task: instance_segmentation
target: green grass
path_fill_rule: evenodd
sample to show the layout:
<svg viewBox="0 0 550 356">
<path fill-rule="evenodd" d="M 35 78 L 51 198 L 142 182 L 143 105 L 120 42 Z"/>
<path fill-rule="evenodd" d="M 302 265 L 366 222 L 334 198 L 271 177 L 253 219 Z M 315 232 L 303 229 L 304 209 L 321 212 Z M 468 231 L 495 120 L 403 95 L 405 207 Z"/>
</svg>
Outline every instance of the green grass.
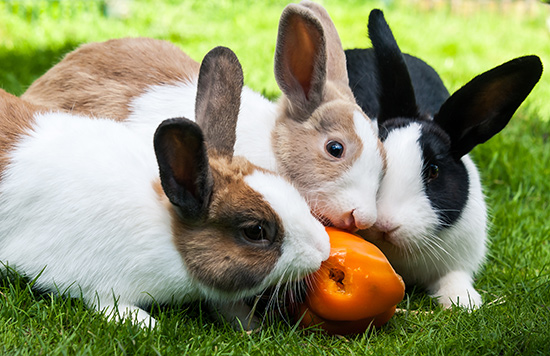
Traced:
<svg viewBox="0 0 550 356">
<path fill-rule="evenodd" d="M 547 354 L 550 341 L 550 142 L 550 71 L 546 71 L 535 89 L 504 131 L 488 143 L 474 149 L 473 155 L 480 169 L 491 213 L 490 249 L 486 264 L 477 276 L 476 285 L 487 304 L 471 314 L 458 309 L 441 310 L 420 291 L 411 289 L 399 307 L 409 311 L 397 315 L 380 330 L 354 337 L 340 338 L 305 332 L 279 321 L 252 335 L 234 331 L 227 325 L 215 321 L 198 306 L 178 306 L 157 311 L 160 328 L 150 331 L 125 323 L 109 323 L 101 316 L 84 307 L 80 301 L 39 294 L 31 290 L 28 282 L 17 276 L 0 279 L 0 355 L 111 354 L 220 354 L 343 354 L 516 355 Z M 266 2 L 221 0 L 151 1 L 133 1 L 129 18 L 104 17 L 105 8 L 100 1 L 20 1 L 0 2 L 0 87 L 18 96 L 34 80 L 80 43 L 127 36 L 147 36 L 171 40 L 199 61 L 212 46 L 221 45 L 231 47 L 242 61 L 247 85 L 272 97 L 280 95 L 272 74 L 274 48 L 278 19 L 286 2 L 271 0 Z M 454 13 L 445 8 L 428 12 L 402 2 L 389 2 L 389 6 L 378 2 L 331 0 L 324 3 L 335 22 L 346 48 L 368 46 L 365 23 L 372 7 L 382 7 L 403 51 L 419 56 L 434 66 L 450 90 L 455 90 L 476 75 L 510 59 L 527 54 L 537 54 L 550 67 L 550 34 L 545 22 L 550 13 L 550 6 L 538 4 L 533 14 L 481 12 L 469 16 Z"/>
</svg>

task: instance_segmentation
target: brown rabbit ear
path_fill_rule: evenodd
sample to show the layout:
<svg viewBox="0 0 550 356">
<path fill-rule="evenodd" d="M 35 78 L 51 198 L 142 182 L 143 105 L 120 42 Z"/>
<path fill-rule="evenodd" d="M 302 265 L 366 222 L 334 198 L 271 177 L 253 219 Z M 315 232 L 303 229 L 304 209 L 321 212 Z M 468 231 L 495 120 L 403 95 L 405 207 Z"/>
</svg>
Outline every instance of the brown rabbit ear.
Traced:
<svg viewBox="0 0 550 356">
<path fill-rule="evenodd" d="M 202 129 L 209 147 L 216 150 L 218 154 L 229 156 L 233 155 L 236 136 L 236 128 L 240 105 L 243 82 L 243 73 L 242 68 L 234 52 L 228 48 L 219 46 L 207 53 L 201 64 L 198 81 L 195 111 L 196 122 Z"/>
<path fill-rule="evenodd" d="M 213 187 L 213 181 L 202 131 L 196 123 L 186 119 L 175 118 L 163 121 L 156 130 L 154 137 L 154 147 L 159 169 L 162 188 L 172 204 L 176 206 L 179 210 L 181 218 L 192 221 L 200 219 L 206 215 Z"/>
<path fill-rule="evenodd" d="M 299 5 L 307 8 L 313 12 L 322 26 L 325 38 L 327 59 L 326 71 L 327 75 L 327 79 L 331 81 L 342 82 L 343 85 L 348 86 L 349 81 L 347 71 L 345 53 L 337 30 L 330 16 L 324 7 L 317 3 L 309 1 L 302 1 Z"/>
<path fill-rule="evenodd" d="M 305 121 L 317 107 L 321 104 L 326 77 L 326 70 L 327 58 L 324 31 L 321 24 L 312 11 L 302 6 L 291 4 L 284 9 L 280 19 L 275 56 L 275 64 L 274 68 L 276 80 L 281 90 L 288 98 L 292 104 L 291 117 L 298 121 Z"/>
</svg>

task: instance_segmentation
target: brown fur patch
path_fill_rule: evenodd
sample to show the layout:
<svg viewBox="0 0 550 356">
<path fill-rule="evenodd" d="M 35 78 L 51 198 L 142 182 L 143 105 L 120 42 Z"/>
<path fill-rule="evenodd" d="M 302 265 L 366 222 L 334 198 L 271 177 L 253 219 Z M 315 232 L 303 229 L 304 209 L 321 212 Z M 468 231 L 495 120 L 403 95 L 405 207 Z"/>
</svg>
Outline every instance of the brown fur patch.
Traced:
<svg viewBox="0 0 550 356">
<path fill-rule="evenodd" d="M 185 225 L 175 216 L 173 227 L 175 244 L 191 274 L 197 279 L 209 287 L 229 293 L 249 290 L 258 286 L 275 266 L 281 254 L 281 247 L 284 233 L 280 219 L 261 195 L 244 183 L 243 178 L 257 168 L 239 156 L 231 160 L 224 157 L 215 157 L 210 159 L 214 182 L 214 188 L 207 216 L 203 220 L 192 225 Z M 243 228 L 260 222 L 275 228 L 273 242 L 268 246 L 257 246 L 246 241 L 241 234 Z"/>
<path fill-rule="evenodd" d="M 129 104 L 132 99 L 144 92 L 146 88 L 153 85 L 168 84 L 188 80 L 198 75 L 199 64 L 170 42 L 146 38 L 124 38 L 98 43 L 85 44 L 69 54 L 59 63 L 34 82 L 21 97 L 27 101 L 47 107 L 75 113 L 124 120 L 129 114 Z"/>
<path fill-rule="evenodd" d="M 355 98 L 350 88 L 347 84 L 343 86 L 341 83 L 334 81 L 327 81 L 325 84 L 325 88 L 323 94 L 324 98 L 324 102 L 328 102 L 339 99 L 343 100 L 348 101 L 350 105 L 356 106 L 355 110 L 362 111 L 360 107 L 356 103 Z"/>
<path fill-rule="evenodd" d="M 157 196 L 159 200 L 169 211 L 173 211 L 173 207 L 165 193 L 162 187 L 160 179 L 158 179 L 154 181 L 153 180 L 152 185 L 153 189 Z"/>
<path fill-rule="evenodd" d="M 342 173 L 351 167 L 361 154 L 363 147 L 362 141 L 355 131 L 355 125 L 353 121 L 354 111 L 358 109 L 345 100 L 334 100 L 325 103 L 315 111 L 308 121 L 302 124 L 293 120 L 280 120 L 274 131 L 274 143 L 273 148 L 279 160 L 279 165 L 283 174 L 291 179 L 301 192 L 314 191 L 317 184 L 333 181 L 342 175 Z M 344 145 L 345 151 L 342 159 L 336 159 L 328 154 L 325 150 L 325 145 L 328 140 L 336 140 Z"/>
<path fill-rule="evenodd" d="M 11 151 L 18 142 L 20 138 L 27 131 L 31 129 L 34 122 L 34 114 L 39 111 L 45 111 L 45 109 L 25 102 L 19 98 L 0 89 L 0 180 L 3 171 L 9 162 Z"/>
</svg>

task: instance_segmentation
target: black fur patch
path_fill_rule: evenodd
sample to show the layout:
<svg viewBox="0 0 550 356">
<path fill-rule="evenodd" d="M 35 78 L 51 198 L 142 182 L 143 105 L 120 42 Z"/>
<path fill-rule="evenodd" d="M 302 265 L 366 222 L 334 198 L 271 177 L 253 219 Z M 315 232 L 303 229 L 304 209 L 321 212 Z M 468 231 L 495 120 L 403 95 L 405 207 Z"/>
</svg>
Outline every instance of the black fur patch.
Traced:
<svg viewBox="0 0 550 356">
<path fill-rule="evenodd" d="M 469 192 L 469 176 L 466 168 L 463 162 L 459 159 L 455 159 L 450 151 L 450 138 L 439 126 L 429 121 L 422 122 L 421 136 L 419 139 L 419 143 L 422 150 L 424 167 L 422 172 L 423 176 L 424 189 L 434 210 L 437 214 L 440 220 L 440 228 L 448 227 L 454 224 L 460 217 L 468 200 Z M 436 165 L 438 168 L 438 174 L 436 178 L 430 179 L 430 165 Z"/>
<path fill-rule="evenodd" d="M 379 70 L 376 65 L 375 58 L 375 54 L 372 48 L 366 49 L 349 49 L 345 51 L 346 56 L 349 84 L 356 98 L 357 103 L 370 118 L 377 118 L 379 114 L 380 108 L 379 97 L 380 93 L 379 82 Z M 404 60 L 409 72 L 419 113 L 423 115 L 433 116 L 449 96 L 449 94 L 442 81 L 433 68 L 419 58 L 403 53 Z"/>
<path fill-rule="evenodd" d="M 422 151 L 423 169 L 422 168 L 424 190 L 430 202 L 440 221 L 440 229 L 450 226 L 460 218 L 468 199 L 469 191 L 469 177 L 464 163 L 459 159 L 455 159 L 450 152 L 451 142 L 447 133 L 431 120 L 403 118 L 399 118 L 386 121 L 381 127 L 379 134 L 383 143 L 392 130 L 408 126 L 412 123 L 421 123 L 421 135 L 418 141 Z M 438 176 L 434 179 L 430 179 L 429 175 L 430 165 L 438 165 Z"/>
</svg>

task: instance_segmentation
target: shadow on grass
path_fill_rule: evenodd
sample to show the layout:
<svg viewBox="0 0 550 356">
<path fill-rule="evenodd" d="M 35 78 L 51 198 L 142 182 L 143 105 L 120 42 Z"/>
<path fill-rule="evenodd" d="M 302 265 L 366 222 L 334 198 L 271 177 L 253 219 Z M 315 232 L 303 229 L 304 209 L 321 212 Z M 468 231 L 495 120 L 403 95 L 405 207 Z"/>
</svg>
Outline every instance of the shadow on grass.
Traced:
<svg viewBox="0 0 550 356">
<path fill-rule="evenodd" d="M 30 84 L 62 59 L 64 55 L 76 48 L 79 43 L 66 42 L 57 47 L 47 48 L 36 48 L 29 46 L 21 46 L 15 49 L 9 49 L 5 47 L 0 47 L 0 87 L 6 91 L 15 95 L 19 96 L 27 89 Z"/>
</svg>

